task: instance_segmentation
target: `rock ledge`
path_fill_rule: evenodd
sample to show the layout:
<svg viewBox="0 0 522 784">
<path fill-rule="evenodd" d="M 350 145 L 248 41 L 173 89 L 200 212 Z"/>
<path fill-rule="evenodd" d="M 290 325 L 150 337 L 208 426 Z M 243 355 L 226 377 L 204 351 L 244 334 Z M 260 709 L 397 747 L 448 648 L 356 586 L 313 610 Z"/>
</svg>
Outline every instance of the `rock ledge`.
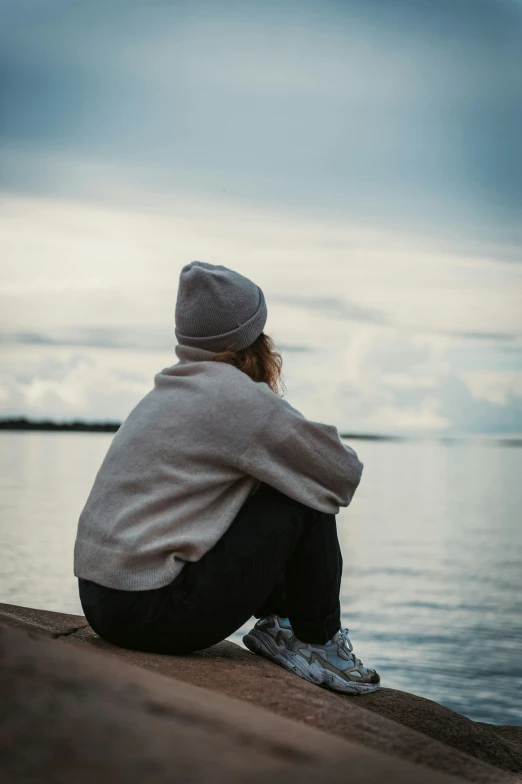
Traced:
<svg viewBox="0 0 522 784">
<path fill-rule="evenodd" d="M 499 783 L 522 781 L 522 727 L 501 727 L 477 723 L 431 701 L 389 688 L 355 699 L 316 688 L 228 641 L 191 656 L 175 657 L 134 652 L 113 647 L 96 636 L 83 617 L 0 604 L 0 624 L 2 628 L 2 665 L 4 728 L 14 721 L 21 737 L 10 748 L 19 748 L 20 758 L 10 760 L 20 775 L 8 781 L 73 781 L 136 780 L 167 781 L 178 756 L 187 774 L 174 777 L 180 781 L 281 781 L 291 773 L 294 781 L 346 781 L 346 765 L 349 760 L 351 782 L 435 782 L 466 781 Z M 86 747 L 92 750 L 100 742 L 105 754 L 95 751 L 97 774 L 89 775 Z M 56 766 L 48 777 L 42 776 L 42 760 L 52 757 Z M 57 764 L 56 748 L 66 747 L 65 763 Z M 54 724 L 44 720 L 51 705 Z M 153 775 L 145 775 L 143 766 L 155 768 Z M 112 738 L 110 750 L 102 737 Z M 30 769 L 32 759 L 40 761 Z"/>
</svg>

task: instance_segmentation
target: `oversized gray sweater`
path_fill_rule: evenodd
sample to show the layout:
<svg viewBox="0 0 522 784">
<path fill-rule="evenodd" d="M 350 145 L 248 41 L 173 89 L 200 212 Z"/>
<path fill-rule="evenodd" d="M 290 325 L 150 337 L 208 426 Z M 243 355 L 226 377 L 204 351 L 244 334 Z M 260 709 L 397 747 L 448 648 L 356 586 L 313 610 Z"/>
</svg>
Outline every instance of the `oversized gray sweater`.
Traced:
<svg viewBox="0 0 522 784">
<path fill-rule="evenodd" d="M 75 550 L 74 574 L 108 587 L 126 590 L 145 590 L 165 586 L 177 576 L 186 562 L 198 561 L 225 533 L 245 500 L 263 481 L 315 510 L 336 514 L 341 506 L 348 506 L 361 477 L 362 466 L 353 450 L 342 443 L 335 427 L 310 421 L 263 383 L 256 382 L 231 365 L 211 361 L 212 352 L 177 345 L 178 363 L 156 374 L 153 389 L 136 406 L 116 434 L 99 471 L 79 521 Z"/>
</svg>

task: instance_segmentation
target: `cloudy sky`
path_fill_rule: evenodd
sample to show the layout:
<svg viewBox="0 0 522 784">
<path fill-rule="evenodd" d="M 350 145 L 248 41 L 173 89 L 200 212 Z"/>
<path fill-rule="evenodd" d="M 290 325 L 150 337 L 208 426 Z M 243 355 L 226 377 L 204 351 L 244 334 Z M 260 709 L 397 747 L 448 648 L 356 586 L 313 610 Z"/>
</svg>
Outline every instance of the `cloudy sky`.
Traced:
<svg viewBox="0 0 522 784">
<path fill-rule="evenodd" d="M 522 2 L 518 0 L 352 0 L 235 2 L 21 0 L 0 4 L 0 259 L 0 339 L 1 367 L 0 416 L 121 419 L 151 386 L 154 372 L 174 362 L 173 314 L 179 271 L 191 259 L 232 266 L 262 285 L 270 308 L 267 328 L 283 351 L 288 400 L 313 419 L 331 422 L 344 431 L 426 434 L 522 434 Z"/>
</svg>

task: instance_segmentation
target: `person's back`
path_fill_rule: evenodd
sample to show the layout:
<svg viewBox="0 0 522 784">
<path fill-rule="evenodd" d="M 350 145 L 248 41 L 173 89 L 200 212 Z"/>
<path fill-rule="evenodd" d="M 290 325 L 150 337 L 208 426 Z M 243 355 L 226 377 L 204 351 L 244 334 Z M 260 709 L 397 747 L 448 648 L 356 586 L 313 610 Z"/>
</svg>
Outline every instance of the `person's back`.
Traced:
<svg viewBox="0 0 522 784">
<path fill-rule="evenodd" d="M 237 416 L 248 398 L 244 386 L 255 387 L 254 382 L 232 366 L 216 362 L 189 361 L 186 357 L 179 363 L 156 374 L 152 391 L 139 402 L 116 434 L 98 474 L 80 519 L 75 551 L 75 570 L 77 574 L 109 587 L 121 589 L 153 589 L 171 582 L 181 569 L 184 561 L 197 561 L 220 537 L 257 482 L 239 470 L 233 459 L 234 446 L 240 452 L 241 438 L 249 438 L 244 426 L 238 433 Z M 234 486 L 235 502 L 231 507 L 226 490 Z M 235 404 L 228 409 L 226 404 L 233 400 Z"/>
<path fill-rule="evenodd" d="M 75 549 L 75 571 L 86 616 L 98 632 L 115 643 L 133 647 L 174 652 L 199 649 L 228 635 L 254 614 L 265 619 L 244 639 L 248 647 L 294 670 L 311 681 L 317 656 L 337 655 L 346 649 L 341 687 L 342 692 L 374 690 L 379 679 L 350 655 L 346 634 L 340 632 L 338 597 L 342 563 L 336 537 L 331 539 L 339 506 L 348 506 L 361 477 L 362 466 L 354 452 L 342 443 L 335 427 L 310 421 L 277 394 L 279 356 L 263 329 L 267 314 L 263 294 L 254 283 L 226 268 L 194 262 L 182 269 L 176 312 L 177 363 L 155 375 L 153 389 L 135 407 L 114 438 L 80 518 Z M 332 574 L 309 548 L 315 537 L 320 550 L 328 547 Z M 322 623 L 310 622 L 314 602 Z M 276 636 L 281 642 L 276 652 L 268 650 Z M 269 596 L 268 611 L 258 612 Z M 334 583 L 321 594 L 323 582 Z"/>
</svg>

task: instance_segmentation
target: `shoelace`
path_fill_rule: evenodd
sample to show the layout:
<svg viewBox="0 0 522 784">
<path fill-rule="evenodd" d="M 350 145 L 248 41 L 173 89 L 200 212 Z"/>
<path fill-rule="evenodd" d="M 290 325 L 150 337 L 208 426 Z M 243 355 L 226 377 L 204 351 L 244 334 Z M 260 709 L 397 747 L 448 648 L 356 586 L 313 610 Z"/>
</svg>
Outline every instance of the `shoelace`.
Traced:
<svg viewBox="0 0 522 784">
<path fill-rule="evenodd" d="M 342 639 L 344 644 L 350 653 L 351 657 L 354 661 L 356 666 L 362 665 L 361 660 L 357 658 L 353 652 L 353 646 L 348 636 L 349 630 L 346 628 L 340 630 L 340 635 Z"/>
</svg>

